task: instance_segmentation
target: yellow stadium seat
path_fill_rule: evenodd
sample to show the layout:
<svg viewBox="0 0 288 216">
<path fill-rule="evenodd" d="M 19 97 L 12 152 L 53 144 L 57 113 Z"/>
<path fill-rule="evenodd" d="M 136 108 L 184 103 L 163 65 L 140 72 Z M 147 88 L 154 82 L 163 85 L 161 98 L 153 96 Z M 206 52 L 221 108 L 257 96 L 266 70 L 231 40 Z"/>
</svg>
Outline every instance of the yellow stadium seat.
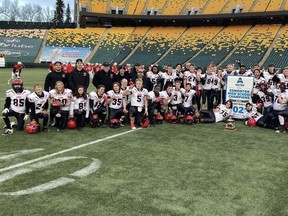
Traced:
<svg viewBox="0 0 288 216">
<path fill-rule="evenodd" d="M 203 14 L 216 14 L 220 13 L 223 8 L 227 2 L 227 0 L 211 0 L 209 4 L 208 4 L 206 8 L 203 12 Z"/>
<path fill-rule="evenodd" d="M 187 1 L 188 0 L 178 0 L 176 1 L 169 1 L 167 6 L 165 10 L 164 10 L 162 14 L 165 15 L 176 15 L 180 14 L 181 11 L 185 5 Z"/>
</svg>

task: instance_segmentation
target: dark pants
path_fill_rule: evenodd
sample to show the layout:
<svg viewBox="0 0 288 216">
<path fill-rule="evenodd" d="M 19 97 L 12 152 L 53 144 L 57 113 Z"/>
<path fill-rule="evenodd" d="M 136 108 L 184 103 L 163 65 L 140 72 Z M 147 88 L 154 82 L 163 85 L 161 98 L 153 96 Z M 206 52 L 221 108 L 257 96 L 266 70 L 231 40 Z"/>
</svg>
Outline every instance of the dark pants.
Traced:
<svg viewBox="0 0 288 216">
<path fill-rule="evenodd" d="M 48 122 L 48 116 L 49 118 L 48 114 L 37 113 L 39 114 L 35 114 L 34 118 L 36 122 L 40 125 L 39 120 L 39 119 L 43 119 L 43 127 L 46 127 Z"/>
<path fill-rule="evenodd" d="M 123 108 L 117 109 L 115 109 L 109 108 L 109 121 L 110 123 L 111 119 L 115 119 L 114 118 L 119 120 L 124 113 L 123 112 Z"/>
<path fill-rule="evenodd" d="M 214 112 L 207 110 L 200 110 L 200 113 L 203 117 L 201 121 L 201 122 L 208 123 L 215 123 L 216 119 Z"/>
<path fill-rule="evenodd" d="M 104 122 L 106 117 L 107 108 L 105 107 L 101 107 L 97 108 L 95 111 L 94 109 L 92 114 L 97 114 L 99 119 L 100 120 L 102 121 L 100 122 Z"/>
<path fill-rule="evenodd" d="M 66 129 L 68 120 L 69 112 L 70 111 L 64 111 L 62 110 L 60 111 L 61 117 L 57 117 L 56 114 L 58 113 L 54 113 L 54 115 L 56 119 L 56 127 L 59 129 Z"/>
<path fill-rule="evenodd" d="M 217 90 L 216 92 L 216 90 L 212 90 L 211 95 L 211 101 L 213 105 L 214 99 L 215 97 L 215 102 L 218 106 L 221 102 L 221 90 Z"/>
<path fill-rule="evenodd" d="M 183 104 L 181 104 L 180 109 L 184 111 L 180 113 L 185 115 L 190 114 L 194 115 L 195 113 L 195 108 L 192 106 L 188 107 L 184 107 Z"/>
<path fill-rule="evenodd" d="M 85 117 L 86 111 L 84 111 L 75 110 L 73 111 L 74 115 L 74 118 L 75 116 L 77 128 L 79 128 L 84 127 Z"/>
<path fill-rule="evenodd" d="M 202 103 L 205 104 L 207 100 L 207 106 L 208 110 L 212 111 L 213 109 L 213 101 L 211 99 L 212 90 L 205 90 L 204 88 L 203 92 Z"/>
<path fill-rule="evenodd" d="M 135 117 L 135 125 L 138 125 L 139 127 L 141 119 L 145 110 L 145 108 L 143 107 L 141 112 L 138 111 L 138 107 L 134 106 L 131 106 L 129 110 L 129 112 L 131 116 L 131 117 Z"/>
<path fill-rule="evenodd" d="M 11 129 L 10 125 L 10 121 L 9 116 L 13 116 L 16 117 L 17 121 L 17 130 L 21 131 L 22 130 L 24 129 L 24 123 L 25 123 L 24 121 L 25 113 L 18 113 L 12 110 L 8 110 L 10 111 L 7 113 L 3 113 L 3 119 L 5 123 L 7 128 L 10 129 Z"/>
</svg>

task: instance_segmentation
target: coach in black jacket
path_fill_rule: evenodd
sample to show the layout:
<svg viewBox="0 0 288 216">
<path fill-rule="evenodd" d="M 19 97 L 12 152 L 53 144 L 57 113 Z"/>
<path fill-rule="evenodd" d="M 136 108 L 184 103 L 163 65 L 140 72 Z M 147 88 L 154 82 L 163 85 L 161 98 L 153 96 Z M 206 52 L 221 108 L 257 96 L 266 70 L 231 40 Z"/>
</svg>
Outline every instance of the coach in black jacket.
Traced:
<svg viewBox="0 0 288 216">
<path fill-rule="evenodd" d="M 103 85 L 105 86 L 105 90 L 106 92 L 110 90 L 112 90 L 112 86 L 116 79 L 115 78 L 115 73 L 113 73 L 110 69 L 110 64 L 107 62 L 105 62 L 101 65 L 103 65 L 103 69 L 96 73 L 93 79 L 93 84 L 97 89 L 99 85 Z"/>
<path fill-rule="evenodd" d="M 89 81 L 90 81 L 89 77 L 89 73 L 83 68 L 83 63 L 82 59 L 77 59 L 76 62 L 76 67 L 69 76 L 69 88 L 74 92 L 76 91 L 78 86 L 82 85 L 87 90 L 89 86 Z"/>
<path fill-rule="evenodd" d="M 48 92 L 56 87 L 55 86 L 55 85 L 57 81 L 61 81 L 63 82 L 65 87 L 68 87 L 68 74 L 63 71 L 62 70 L 62 64 L 60 61 L 56 61 L 54 64 L 54 70 L 47 74 L 44 85 L 44 90 Z"/>
</svg>

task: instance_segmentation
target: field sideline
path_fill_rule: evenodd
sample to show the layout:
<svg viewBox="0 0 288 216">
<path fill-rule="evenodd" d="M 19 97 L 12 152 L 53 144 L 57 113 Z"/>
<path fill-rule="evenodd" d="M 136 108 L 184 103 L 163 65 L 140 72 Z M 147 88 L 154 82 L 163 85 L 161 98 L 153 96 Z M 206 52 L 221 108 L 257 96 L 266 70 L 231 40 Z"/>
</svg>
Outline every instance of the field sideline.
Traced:
<svg viewBox="0 0 288 216">
<path fill-rule="evenodd" d="M 53 127 L 49 133 L 39 133 L 35 135 L 30 135 L 16 131 L 12 136 L 0 137 L 0 215 L 70 215 L 126 215 L 164 215 L 208 215 L 248 215 L 273 215 L 277 216 L 288 215 L 288 182 L 288 157 L 287 134 L 278 134 L 273 131 L 256 127 L 248 128 L 240 121 L 236 121 L 237 132 L 224 132 L 225 123 L 188 125 L 173 125 L 165 123 L 156 127 L 131 131 L 128 126 L 119 129 L 101 128 L 96 129 L 84 128 L 82 132 L 68 130 L 62 133 L 57 133 Z M 47 69 L 24 69 L 22 78 L 27 89 L 32 90 L 34 83 L 43 84 Z M 3 107 L 5 90 L 11 87 L 7 83 L 10 73 L 10 69 L 0 69 L 0 86 L 1 94 L 0 103 L 1 111 Z M 23 195 L 18 191 L 30 192 L 30 194 Z M 4 125 L 0 118 L 0 129 Z M 92 83 L 89 91 L 93 90 Z"/>
</svg>

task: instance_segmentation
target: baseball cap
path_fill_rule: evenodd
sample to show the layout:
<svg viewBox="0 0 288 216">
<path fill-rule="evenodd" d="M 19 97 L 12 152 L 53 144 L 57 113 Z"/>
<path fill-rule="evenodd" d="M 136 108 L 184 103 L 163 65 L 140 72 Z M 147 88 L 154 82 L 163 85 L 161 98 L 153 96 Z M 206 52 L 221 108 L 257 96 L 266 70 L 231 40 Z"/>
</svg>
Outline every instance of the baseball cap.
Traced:
<svg viewBox="0 0 288 216">
<path fill-rule="evenodd" d="M 104 62 L 102 65 L 105 67 L 109 66 L 111 65 L 107 62 Z"/>
</svg>

